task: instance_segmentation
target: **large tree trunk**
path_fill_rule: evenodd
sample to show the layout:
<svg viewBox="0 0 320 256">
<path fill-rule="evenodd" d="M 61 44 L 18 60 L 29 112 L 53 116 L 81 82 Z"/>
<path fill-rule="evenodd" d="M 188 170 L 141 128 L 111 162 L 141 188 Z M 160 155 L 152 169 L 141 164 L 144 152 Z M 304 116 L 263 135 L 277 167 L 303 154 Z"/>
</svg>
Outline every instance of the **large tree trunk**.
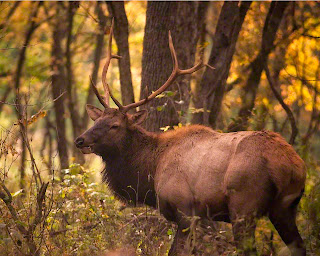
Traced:
<svg viewBox="0 0 320 256">
<path fill-rule="evenodd" d="M 123 1 L 117 2 L 113 2 L 109 1 L 111 2 L 107 2 L 108 10 L 110 15 L 115 18 L 115 23 L 114 36 L 118 49 L 118 54 L 122 57 L 119 61 L 120 80 L 122 101 L 123 105 L 127 105 L 134 102 L 134 94 L 133 90 L 131 73 L 130 64 L 130 59 L 128 39 L 129 33 L 128 22 Z"/>
<path fill-rule="evenodd" d="M 251 71 L 248 78 L 246 84 L 243 89 L 242 100 L 242 105 L 240 110 L 238 116 L 237 120 L 228 127 L 228 130 L 231 131 L 246 130 L 248 126 L 248 120 L 251 115 L 260 81 L 261 75 L 264 68 L 267 62 L 269 54 L 274 47 L 274 42 L 276 38 L 277 32 L 279 27 L 286 8 L 289 2 L 277 2 L 273 1 L 270 6 L 265 22 L 263 30 L 262 40 L 260 52 L 251 64 Z"/>
<path fill-rule="evenodd" d="M 97 2 L 96 8 L 96 12 L 98 16 L 99 26 L 99 30 L 96 36 L 96 45 L 95 49 L 94 56 L 93 68 L 91 76 L 92 82 L 97 85 L 97 81 L 100 64 L 100 61 L 103 49 L 104 40 L 104 36 L 106 27 L 107 19 L 106 15 L 105 15 L 101 6 L 101 2 Z M 87 127 L 89 122 L 89 117 L 86 111 L 84 111 L 83 116 L 82 128 L 84 131 Z M 88 104 L 92 104 L 94 100 L 94 96 L 93 91 L 89 85 L 89 89 L 86 102 Z"/>
<path fill-rule="evenodd" d="M 199 2 L 148 2 L 145 32 L 143 47 L 142 70 L 142 77 L 140 99 L 145 98 L 147 93 L 158 89 L 168 78 L 172 70 L 172 62 L 168 44 L 168 31 L 170 30 L 172 34 L 173 40 L 181 68 L 188 68 L 194 64 L 196 44 L 198 37 L 197 28 L 198 10 Z M 169 97 L 157 98 L 142 107 L 149 111 L 149 117 L 145 123 L 146 128 L 151 131 L 159 131 L 160 127 L 177 125 L 181 121 L 179 113 L 184 115 L 189 107 L 190 91 L 190 77 L 182 77 L 168 90 L 177 92 L 176 97 Z"/>
<path fill-rule="evenodd" d="M 61 94 L 65 92 L 66 84 L 65 74 L 63 65 L 64 61 L 63 57 L 62 43 L 65 33 L 65 14 L 62 10 L 62 3 L 56 2 L 56 18 L 54 22 L 53 31 L 52 53 L 51 51 L 52 59 L 51 65 L 52 73 L 52 95 L 54 100 L 54 105 L 56 124 L 58 152 L 59 153 L 60 165 L 61 168 L 68 168 L 69 164 L 67 145 L 65 121 L 65 106 L 64 108 L 65 95 L 61 96 Z"/>
<path fill-rule="evenodd" d="M 208 125 L 215 127 L 217 118 L 219 114 L 222 100 L 224 95 L 227 77 L 228 77 L 230 66 L 235 50 L 237 39 L 247 12 L 252 2 L 242 2 L 241 4 L 237 1 L 235 2 L 224 2 L 219 17 L 215 34 L 213 38 L 213 43 L 211 53 L 209 59 L 209 64 L 215 68 L 214 70 L 207 68 L 204 73 L 201 81 L 199 95 L 195 95 L 194 102 L 195 108 L 199 109 L 203 108 L 203 112 L 198 112 L 193 115 L 192 122 Z"/>
</svg>

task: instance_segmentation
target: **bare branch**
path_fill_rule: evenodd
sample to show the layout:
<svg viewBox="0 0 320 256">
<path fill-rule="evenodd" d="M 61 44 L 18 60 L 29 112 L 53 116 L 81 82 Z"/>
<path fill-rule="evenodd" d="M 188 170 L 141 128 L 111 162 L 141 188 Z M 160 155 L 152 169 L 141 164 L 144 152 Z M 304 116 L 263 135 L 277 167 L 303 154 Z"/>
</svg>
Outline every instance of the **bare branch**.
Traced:
<svg viewBox="0 0 320 256">
<path fill-rule="evenodd" d="M 285 104 L 280 94 L 276 89 L 275 83 L 272 78 L 269 71 L 268 64 L 266 64 L 264 68 L 267 78 L 268 81 L 272 91 L 279 102 L 280 104 L 286 112 L 289 120 L 290 120 L 291 128 L 292 131 L 291 136 L 289 142 L 292 146 L 294 144 L 296 136 L 298 135 L 298 128 L 297 128 L 294 116 L 291 110 L 288 106 L 289 105 Z"/>
</svg>

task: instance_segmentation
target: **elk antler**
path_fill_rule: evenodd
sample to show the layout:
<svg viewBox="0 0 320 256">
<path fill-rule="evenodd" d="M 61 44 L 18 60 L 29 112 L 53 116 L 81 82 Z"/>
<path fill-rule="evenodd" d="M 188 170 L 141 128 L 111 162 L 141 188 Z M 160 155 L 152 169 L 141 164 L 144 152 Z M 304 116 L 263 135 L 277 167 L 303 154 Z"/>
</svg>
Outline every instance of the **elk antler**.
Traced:
<svg viewBox="0 0 320 256">
<path fill-rule="evenodd" d="M 173 63 L 173 70 L 171 74 L 165 83 L 158 89 L 144 99 L 141 100 L 135 103 L 132 103 L 123 107 L 122 112 L 126 112 L 132 108 L 134 108 L 142 105 L 146 103 L 154 98 L 158 95 L 165 91 L 175 80 L 178 76 L 187 74 L 191 74 L 206 66 L 212 69 L 214 69 L 214 68 L 205 63 L 204 64 L 202 59 L 194 66 L 192 68 L 183 70 L 179 68 L 177 56 L 174 47 L 172 40 L 171 33 L 169 30 L 169 46 Z"/>
<path fill-rule="evenodd" d="M 106 78 L 107 73 L 111 60 L 111 59 L 115 58 L 116 59 L 120 59 L 121 57 L 122 56 L 112 54 L 112 39 L 113 35 L 114 19 L 112 19 L 112 24 L 110 30 L 109 42 L 108 44 L 106 61 L 102 72 L 102 81 L 105 92 L 104 100 L 103 98 L 102 98 L 92 80 L 90 76 L 91 82 L 91 86 L 99 101 L 105 108 L 109 108 L 109 95 L 115 103 L 119 108 L 121 110 L 123 107 L 117 99 L 112 94 L 108 84 L 107 85 Z"/>
<path fill-rule="evenodd" d="M 107 51 L 107 55 L 106 62 L 103 68 L 102 75 L 102 81 L 105 92 L 105 97 L 109 102 L 109 94 L 110 96 L 114 102 L 119 108 L 121 110 L 123 107 L 119 101 L 114 97 L 111 91 L 107 82 L 106 81 L 106 77 L 109 65 L 110 65 L 111 59 L 115 58 L 116 59 L 120 59 L 121 57 L 122 56 L 112 54 L 112 41 L 113 35 L 114 21 L 114 17 L 112 20 L 112 24 L 110 30 L 109 41 Z"/>
<path fill-rule="evenodd" d="M 107 53 L 107 59 L 102 72 L 102 81 L 104 88 L 106 101 L 103 101 L 96 88 L 92 82 L 93 89 L 99 100 L 101 104 L 107 108 L 108 106 L 108 101 L 109 95 L 118 107 L 121 112 L 124 113 L 128 112 L 130 109 L 135 108 L 144 104 L 151 100 L 166 90 L 175 80 L 178 76 L 187 74 L 191 74 L 206 66 L 212 69 L 214 68 L 203 62 L 202 58 L 196 65 L 189 69 L 183 69 L 185 70 L 179 68 L 177 56 L 174 48 L 170 30 L 169 33 L 169 46 L 173 63 L 173 70 L 171 74 L 165 83 L 158 89 L 144 99 L 140 100 L 140 101 L 123 106 L 121 104 L 113 95 L 106 81 L 106 75 L 112 58 L 120 59 L 121 56 L 111 54 L 112 41 L 114 20 L 112 20 L 112 25 L 110 31 L 109 43 Z"/>
</svg>

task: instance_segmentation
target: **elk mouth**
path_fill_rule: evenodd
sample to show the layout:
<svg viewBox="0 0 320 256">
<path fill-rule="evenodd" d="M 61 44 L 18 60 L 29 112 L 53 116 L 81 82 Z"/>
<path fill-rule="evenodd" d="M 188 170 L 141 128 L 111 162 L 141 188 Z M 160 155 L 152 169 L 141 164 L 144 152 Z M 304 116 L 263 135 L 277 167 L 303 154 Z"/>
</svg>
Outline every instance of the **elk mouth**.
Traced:
<svg viewBox="0 0 320 256">
<path fill-rule="evenodd" d="M 92 148 L 93 144 L 86 143 L 84 138 L 80 136 L 80 137 L 77 138 L 74 143 L 75 143 L 76 147 L 84 154 L 88 154 L 93 153 L 93 152 Z"/>
<path fill-rule="evenodd" d="M 90 146 L 86 146 L 81 148 L 80 149 L 83 154 L 88 154 L 93 153 L 92 148 Z"/>
</svg>

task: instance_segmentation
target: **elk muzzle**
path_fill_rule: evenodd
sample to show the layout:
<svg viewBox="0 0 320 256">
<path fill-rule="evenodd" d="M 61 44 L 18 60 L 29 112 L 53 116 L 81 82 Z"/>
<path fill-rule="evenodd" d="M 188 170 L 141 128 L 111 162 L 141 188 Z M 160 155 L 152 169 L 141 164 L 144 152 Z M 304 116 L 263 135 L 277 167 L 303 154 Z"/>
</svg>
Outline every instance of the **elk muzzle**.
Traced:
<svg viewBox="0 0 320 256">
<path fill-rule="evenodd" d="M 80 149 L 83 154 L 88 154 L 92 153 L 92 151 L 91 146 L 86 143 L 85 139 L 82 135 L 77 138 L 76 139 L 74 143 L 75 143 L 76 147 Z"/>
</svg>

